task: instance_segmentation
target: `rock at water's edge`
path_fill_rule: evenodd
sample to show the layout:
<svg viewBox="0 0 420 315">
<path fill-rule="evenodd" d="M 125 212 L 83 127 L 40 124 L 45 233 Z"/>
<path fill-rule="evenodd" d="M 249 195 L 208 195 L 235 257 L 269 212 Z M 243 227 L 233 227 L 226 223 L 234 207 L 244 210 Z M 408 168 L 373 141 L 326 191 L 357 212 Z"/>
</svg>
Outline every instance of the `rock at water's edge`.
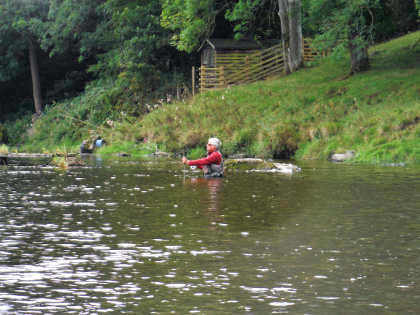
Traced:
<svg viewBox="0 0 420 315">
<path fill-rule="evenodd" d="M 244 158 L 242 159 L 229 159 L 225 161 L 225 168 L 229 170 L 243 170 L 249 172 L 277 173 L 287 174 L 291 174 L 302 171 L 298 166 L 288 163 L 277 163 L 255 158 Z"/>
<path fill-rule="evenodd" d="M 331 155 L 330 160 L 333 162 L 342 162 L 353 159 L 355 156 L 355 152 L 352 150 L 348 150 L 344 153 L 335 153 Z"/>
</svg>

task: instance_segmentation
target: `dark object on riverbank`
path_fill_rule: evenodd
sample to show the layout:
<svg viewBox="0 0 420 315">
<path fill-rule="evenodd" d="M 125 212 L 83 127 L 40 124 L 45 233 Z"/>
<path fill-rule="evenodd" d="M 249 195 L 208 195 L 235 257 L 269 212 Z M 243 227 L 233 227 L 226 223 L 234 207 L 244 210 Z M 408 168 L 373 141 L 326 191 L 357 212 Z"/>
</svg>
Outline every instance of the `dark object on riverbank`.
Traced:
<svg viewBox="0 0 420 315">
<path fill-rule="evenodd" d="M 116 156 L 121 157 L 130 157 L 131 155 L 127 153 L 123 152 L 119 153 L 117 153 Z"/>
<path fill-rule="evenodd" d="M 0 126 L 0 144 L 4 144 L 8 143 L 8 139 L 6 129 L 1 123 Z"/>
<path fill-rule="evenodd" d="M 86 140 L 83 140 L 81 145 L 80 146 L 80 153 L 83 154 L 88 154 L 93 153 L 93 147 L 91 150 L 89 147 L 89 145 L 88 145 Z"/>
<path fill-rule="evenodd" d="M 5 157 L 0 157 L 0 165 L 7 165 L 7 158 Z"/>
</svg>

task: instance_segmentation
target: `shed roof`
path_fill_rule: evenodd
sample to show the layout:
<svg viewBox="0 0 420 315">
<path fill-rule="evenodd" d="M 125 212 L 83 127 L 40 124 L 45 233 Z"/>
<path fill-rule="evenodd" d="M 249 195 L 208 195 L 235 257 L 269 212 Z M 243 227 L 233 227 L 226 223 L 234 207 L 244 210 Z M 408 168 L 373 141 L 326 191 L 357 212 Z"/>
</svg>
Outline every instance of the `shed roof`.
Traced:
<svg viewBox="0 0 420 315">
<path fill-rule="evenodd" d="M 242 50 L 259 49 L 260 47 L 256 41 L 252 40 L 241 40 L 227 39 L 213 38 L 211 39 L 206 39 L 202 46 L 201 45 L 200 50 L 206 46 L 207 45 L 208 45 L 214 49 L 219 50 Z"/>
</svg>

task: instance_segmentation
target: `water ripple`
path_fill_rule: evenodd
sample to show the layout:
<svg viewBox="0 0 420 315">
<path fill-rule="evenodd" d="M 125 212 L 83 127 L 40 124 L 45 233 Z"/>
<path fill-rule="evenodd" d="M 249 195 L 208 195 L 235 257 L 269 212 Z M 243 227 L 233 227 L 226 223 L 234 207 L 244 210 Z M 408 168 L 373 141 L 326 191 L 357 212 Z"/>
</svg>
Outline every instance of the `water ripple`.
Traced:
<svg viewBox="0 0 420 315">
<path fill-rule="evenodd" d="M 304 169 L 305 177 L 287 179 L 268 176 L 255 177 L 248 174 L 233 174 L 223 180 L 223 187 L 210 186 L 208 181 L 186 181 L 179 170 L 156 169 L 156 164 L 137 162 L 132 166 L 101 167 L 56 172 L 51 169 L 31 168 L 0 170 L 0 314 L 58 314 L 145 313 L 168 314 L 172 313 L 235 314 L 308 313 L 312 312 L 338 314 L 347 305 L 354 313 L 387 312 L 415 313 L 418 305 L 414 292 L 419 282 L 418 273 L 418 228 L 419 180 L 414 175 L 382 176 L 380 172 L 354 176 L 344 169 Z"/>
</svg>

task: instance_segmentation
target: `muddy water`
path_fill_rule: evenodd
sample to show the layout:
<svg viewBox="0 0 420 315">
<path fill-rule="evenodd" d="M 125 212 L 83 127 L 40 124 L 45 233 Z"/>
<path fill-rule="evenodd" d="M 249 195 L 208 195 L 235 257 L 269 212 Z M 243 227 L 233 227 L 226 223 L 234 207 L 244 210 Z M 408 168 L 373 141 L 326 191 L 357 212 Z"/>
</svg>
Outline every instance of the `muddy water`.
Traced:
<svg viewBox="0 0 420 315">
<path fill-rule="evenodd" d="M 204 180 L 196 173 L 185 173 L 172 161 L 92 161 L 90 166 L 62 172 L 49 168 L 14 167 L 0 168 L 0 314 L 187 314 L 191 313 L 206 314 L 418 314 L 420 310 L 420 168 L 414 167 L 353 166 L 324 163 L 298 163 L 302 170 L 300 174 L 291 176 L 241 172 L 228 174 L 223 180 Z"/>
</svg>

